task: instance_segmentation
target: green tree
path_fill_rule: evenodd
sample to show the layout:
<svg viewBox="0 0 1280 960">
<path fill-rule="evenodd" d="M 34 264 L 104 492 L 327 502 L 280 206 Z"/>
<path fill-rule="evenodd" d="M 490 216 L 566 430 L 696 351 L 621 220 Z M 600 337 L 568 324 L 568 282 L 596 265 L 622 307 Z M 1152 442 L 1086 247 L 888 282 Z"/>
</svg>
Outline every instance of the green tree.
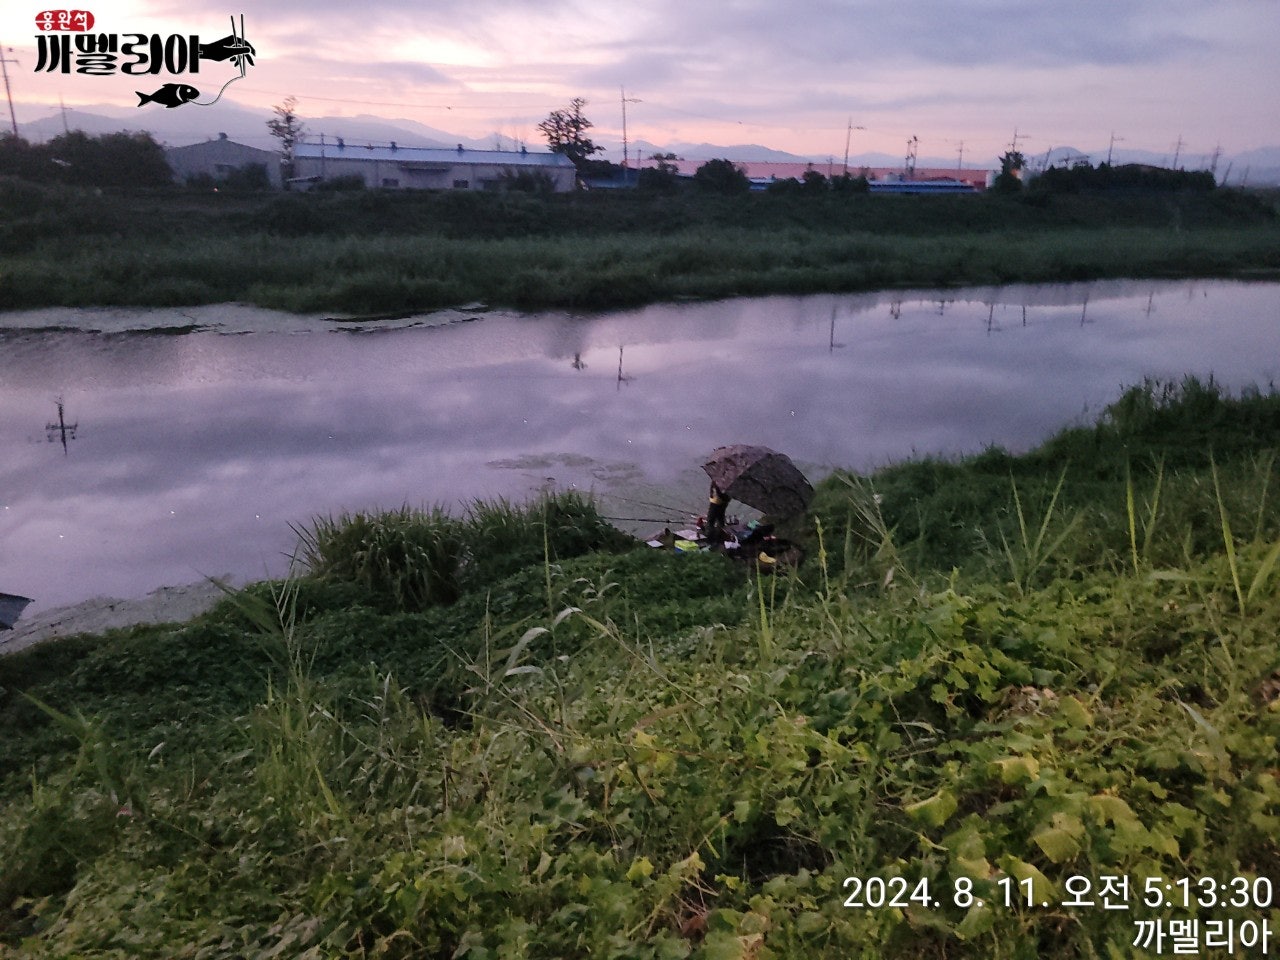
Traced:
<svg viewBox="0 0 1280 960">
<path fill-rule="evenodd" d="M 574 98 L 567 109 L 555 110 L 543 121 L 538 124 L 538 129 L 546 136 L 550 151 L 565 155 L 580 169 L 589 156 L 602 150 L 584 134 L 594 125 L 582 113 L 587 101 L 581 98 Z"/>
<path fill-rule="evenodd" d="M 801 182 L 802 191 L 806 194 L 822 194 L 827 191 L 829 184 L 827 177 L 816 170 L 811 169 L 804 172 Z"/>
<path fill-rule="evenodd" d="M 645 168 L 641 169 L 637 183 L 638 189 L 668 193 L 674 191 L 677 184 L 678 166 L 673 162 L 679 158 L 673 153 L 655 153 L 650 158 L 657 162 L 657 167 Z"/>
<path fill-rule="evenodd" d="M 53 180 L 54 167 L 43 148 L 34 146 L 24 139 L 8 132 L 0 133 L 0 175 L 14 176 L 29 180 Z"/>
<path fill-rule="evenodd" d="M 831 186 L 833 191 L 840 194 L 864 194 L 869 192 L 869 182 L 865 168 L 856 177 L 847 172 L 831 179 Z"/>
<path fill-rule="evenodd" d="M 54 138 L 46 145 L 34 149 L 43 153 L 48 161 L 40 166 L 50 174 L 42 179 L 55 179 L 74 184 L 101 187 L 142 187 L 163 186 L 172 182 L 173 174 L 165 158 L 163 149 L 147 132 L 118 132 L 92 137 L 79 129 Z"/>
<path fill-rule="evenodd" d="M 225 184 L 229 190 L 248 192 L 259 192 L 271 189 L 271 184 L 266 166 L 260 163 L 249 163 L 233 169 L 226 175 Z"/>
<path fill-rule="evenodd" d="M 282 157 L 281 161 L 283 178 L 287 186 L 288 180 L 294 176 L 294 147 L 302 138 L 305 132 L 305 127 L 300 121 L 296 112 L 297 98 L 291 95 L 285 99 L 283 103 L 273 106 L 275 116 L 266 122 L 272 136 L 280 140 Z"/>
<path fill-rule="evenodd" d="M 549 194 L 554 192 L 554 182 L 548 174 L 542 171 L 515 170 L 507 169 L 500 174 L 499 180 L 503 189 L 509 191 L 537 194 Z"/>
<path fill-rule="evenodd" d="M 1010 150 L 1001 156 L 1001 173 L 994 179 L 993 188 L 998 193 L 1016 193 L 1021 191 L 1023 186 L 1020 174 L 1025 165 L 1025 157 L 1020 151 Z"/>
<path fill-rule="evenodd" d="M 750 181 L 744 172 L 727 159 L 714 159 L 706 162 L 695 171 L 694 182 L 699 188 L 709 192 L 733 195 L 747 193 L 750 188 Z"/>
</svg>

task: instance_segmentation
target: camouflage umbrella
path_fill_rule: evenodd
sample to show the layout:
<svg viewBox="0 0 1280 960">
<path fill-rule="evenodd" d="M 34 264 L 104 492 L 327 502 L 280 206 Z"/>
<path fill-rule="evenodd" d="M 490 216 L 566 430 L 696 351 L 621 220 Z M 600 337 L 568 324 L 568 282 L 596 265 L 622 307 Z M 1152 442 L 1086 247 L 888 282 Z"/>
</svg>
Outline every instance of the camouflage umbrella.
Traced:
<svg viewBox="0 0 1280 960">
<path fill-rule="evenodd" d="M 720 490 L 728 496 L 778 519 L 804 512 L 815 492 L 805 477 L 787 456 L 762 446 L 734 445 L 716 449 L 703 469 Z"/>
</svg>

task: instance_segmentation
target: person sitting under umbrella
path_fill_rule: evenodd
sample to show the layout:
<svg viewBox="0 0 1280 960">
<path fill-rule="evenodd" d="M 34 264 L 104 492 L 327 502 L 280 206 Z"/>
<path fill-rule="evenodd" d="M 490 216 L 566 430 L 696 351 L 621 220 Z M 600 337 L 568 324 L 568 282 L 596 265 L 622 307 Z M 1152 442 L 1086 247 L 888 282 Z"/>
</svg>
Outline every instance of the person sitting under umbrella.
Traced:
<svg viewBox="0 0 1280 960">
<path fill-rule="evenodd" d="M 713 479 L 710 485 L 709 500 L 704 529 L 705 538 L 712 542 L 723 542 L 726 538 L 725 524 L 727 513 L 727 507 L 731 498 L 721 491 Z"/>
</svg>

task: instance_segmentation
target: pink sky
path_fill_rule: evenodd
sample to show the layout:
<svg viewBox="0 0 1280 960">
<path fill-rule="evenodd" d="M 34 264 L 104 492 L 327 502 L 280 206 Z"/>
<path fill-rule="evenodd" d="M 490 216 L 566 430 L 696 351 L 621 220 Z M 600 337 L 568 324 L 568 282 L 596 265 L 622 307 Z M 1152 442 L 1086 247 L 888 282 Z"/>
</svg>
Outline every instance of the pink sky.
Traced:
<svg viewBox="0 0 1280 960">
<path fill-rule="evenodd" d="M 1113 133 L 1125 147 L 1172 154 L 1176 143 L 1189 163 L 1221 149 L 1229 153 L 1280 143 L 1280 4 L 1272 0 L 1083 0 L 1052 4 L 1036 0 L 918 0 L 912 3 L 826 0 L 797 4 L 655 0 L 625 4 L 548 0 L 397 2 L 265 2 L 243 10 L 210 4 L 84 0 L 78 8 L 93 11 L 96 31 L 198 34 L 206 42 L 229 33 L 229 15 L 244 13 L 247 35 L 259 53 L 246 78 L 229 86 L 222 102 L 265 111 L 292 93 L 305 116 L 370 114 L 414 120 L 470 138 L 499 134 L 540 146 L 537 122 L 575 96 L 585 97 L 597 140 L 621 140 L 621 87 L 626 88 L 628 137 L 661 145 L 674 142 L 756 143 L 806 156 L 841 156 L 852 123 L 851 151 L 903 154 L 908 139 L 918 135 L 920 156 L 989 158 L 1007 149 L 1016 128 L 1029 155 L 1065 144 L 1104 154 Z M 50 5 L 7 2 L 0 14 L 0 43 L 18 63 L 8 64 L 19 124 L 48 115 L 59 106 L 133 108 L 136 77 L 36 73 L 35 15 Z M 227 64 L 206 64 L 200 79 L 207 89 L 232 74 Z M 191 78 L 164 75 L 142 78 L 151 84 Z"/>
</svg>

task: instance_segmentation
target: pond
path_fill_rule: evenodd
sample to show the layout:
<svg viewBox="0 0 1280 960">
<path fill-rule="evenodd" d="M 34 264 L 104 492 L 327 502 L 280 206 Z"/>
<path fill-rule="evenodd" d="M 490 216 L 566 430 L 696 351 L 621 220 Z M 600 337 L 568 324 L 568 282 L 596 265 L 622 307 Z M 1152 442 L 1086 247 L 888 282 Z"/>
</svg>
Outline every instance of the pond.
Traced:
<svg viewBox="0 0 1280 960">
<path fill-rule="evenodd" d="M 100 595 L 137 597 L 155 588 L 229 573 L 240 581 L 285 573 L 296 539 L 290 525 L 354 509 L 440 503 L 456 509 L 475 497 L 526 498 L 548 488 L 591 490 L 620 525 L 643 530 L 702 511 L 707 483 L 698 466 L 716 445 L 761 443 L 789 454 L 816 480 L 837 466 L 865 470 L 921 454 L 960 455 L 993 444 L 1024 451 L 1064 425 L 1090 423 L 1125 387 L 1149 378 L 1212 377 L 1233 390 L 1280 380 L 1280 283 L 1123 282 L 769 298 L 661 305 L 587 316 L 464 311 L 366 323 L 281 315 L 235 305 L 178 310 L 53 310 L 0 314 L 0 590 L 37 598 L 30 613 Z"/>
</svg>

